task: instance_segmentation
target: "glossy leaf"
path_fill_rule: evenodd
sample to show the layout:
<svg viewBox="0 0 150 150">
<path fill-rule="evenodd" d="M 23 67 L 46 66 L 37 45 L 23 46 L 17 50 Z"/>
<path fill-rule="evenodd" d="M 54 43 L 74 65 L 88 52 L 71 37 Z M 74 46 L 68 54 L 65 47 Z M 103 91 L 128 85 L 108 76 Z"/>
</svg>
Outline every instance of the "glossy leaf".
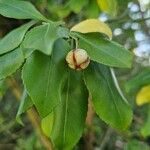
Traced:
<svg viewBox="0 0 150 150">
<path fill-rule="evenodd" d="M 31 99 L 28 95 L 26 91 L 27 90 L 24 90 L 21 100 L 20 104 L 16 117 L 17 122 L 23 125 L 23 123 L 21 119 L 21 115 L 27 111 L 27 110 L 33 106 L 33 103 Z"/>
<path fill-rule="evenodd" d="M 31 3 L 26 1 L 10 0 L 0 0 L 0 14 L 6 17 L 18 19 L 30 19 L 41 20 L 45 21 L 46 19 Z"/>
<path fill-rule="evenodd" d="M 136 101 L 137 105 L 142 105 L 146 103 L 150 103 L 150 83 L 149 85 L 142 87 L 138 93 L 137 92 Z"/>
<path fill-rule="evenodd" d="M 90 34 L 72 33 L 74 36 L 79 38 L 79 47 L 85 49 L 89 55 L 91 59 L 92 60 L 97 62 L 100 63 L 110 66 L 123 68 L 125 67 L 129 68 L 130 66 L 131 68 L 132 60 L 133 55 L 122 46 L 117 43 L 106 39 L 100 36 L 99 35 L 99 34 L 90 33 Z"/>
<path fill-rule="evenodd" d="M 54 43 L 57 39 L 65 37 L 68 37 L 68 30 L 65 29 L 67 28 L 60 27 L 53 23 L 48 23 L 44 24 L 34 28 L 27 33 L 27 35 L 26 35 L 22 45 L 22 48 L 34 50 L 39 50 L 45 54 L 49 55 L 51 54 Z"/>
<path fill-rule="evenodd" d="M 54 144 L 56 149 L 67 150 L 69 150 L 73 148 L 81 136 L 82 133 L 85 125 L 86 114 L 87 114 L 88 93 L 85 86 L 83 81 L 80 76 L 79 72 L 75 72 L 71 71 L 69 72 L 68 73 L 68 78 L 63 90 L 61 97 L 61 101 L 60 105 L 58 105 L 54 111 L 54 122 L 52 130 L 51 136 L 50 136 Z"/>
<path fill-rule="evenodd" d="M 150 68 L 146 68 L 148 69 L 145 69 L 135 76 L 128 81 L 127 82 L 125 86 L 127 92 L 132 92 L 139 89 L 140 88 L 145 85 L 146 85 L 150 84 Z"/>
<path fill-rule="evenodd" d="M 112 32 L 108 25 L 106 23 L 99 21 L 101 20 L 95 19 L 88 19 L 86 20 L 85 20 L 77 24 L 71 28 L 71 32 L 72 31 L 83 33 L 87 33 L 96 32 L 102 33 L 106 35 L 111 39 L 112 37 Z"/>
<path fill-rule="evenodd" d="M 106 13 L 107 13 L 111 16 L 113 16 L 113 17 L 117 15 L 117 0 L 97 0 L 98 5 L 100 9 Z"/>
<path fill-rule="evenodd" d="M 24 25 L 23 25 L 20 27 L 16 29 L 15 29 L 9 33 L 4 37 L 0 40 L 0 55 L 4 53 L 8 52 L 14 49 L 19 46 L 19 45 L 22 41 L 24 37 L 24 36 L 27 31 L 27 30 L 36 22 L 32 21 L 28 23 Z"/>
<path fill-rule="evenodd" d="M 131 122 L 132 118 L 132 111 L 129 105 L 125 99 L 124 98 L 118 91 L 109 68 L 103 65 L 102 65 L 95 63 L 91 63 L 91 64 L 84 72 L 84 74 L 85 82 L 90 93 L 91 93 L 93 105 L 96 112 L 103 121 L 115 128 L 120 129 L 118 130 L 123 130 L 127 128 Z"/>
<path fill-rule="evenodd" d="M 18 48 L 13 51 L 4 55 L 0 56 L 0 79 L 6 78 L 8 76 L 15 72 L 22 64 L 24 60 L 23 54 L 21 49 L 19 48 Z"/>
<path fill-rule="evenodd" d="M 63 81 L 66 74 L 66 69 L 67 65 L 65 61 L 65 57 L 68 52 L 70 48 L 67 43 L 63 40 L 58 40 L 55 44 L 53 52 L 51 57 L 41 53 L 37 51 L 32 54 L 27 60 L 23 68 L 23 73 L 22 77 L 26 88 L 28 93 L 36 107 L 42 118 L 47 116 L 51 111 L 52 113 L 53 108 L 60 103 L 61 86 L 63 85 Z"/>
</svg>

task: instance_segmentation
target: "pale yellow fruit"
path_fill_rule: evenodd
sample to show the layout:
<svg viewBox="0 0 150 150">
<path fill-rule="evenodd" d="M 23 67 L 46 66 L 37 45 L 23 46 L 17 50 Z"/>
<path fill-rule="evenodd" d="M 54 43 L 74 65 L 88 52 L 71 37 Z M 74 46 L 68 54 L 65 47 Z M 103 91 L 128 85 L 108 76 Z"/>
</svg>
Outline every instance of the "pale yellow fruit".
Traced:
<svg viewBox="0 0 150 150">
<path fill-rule="evenodd" d="M 74 49 L 76 50 L 72 50 L 67 54 L 66 59 L 67 62 L 69 67 L 73 69 L 80 70 L 87 68 L 90 62 L 90 59 L 86 51 L 82 49 Z"/>
</svg>

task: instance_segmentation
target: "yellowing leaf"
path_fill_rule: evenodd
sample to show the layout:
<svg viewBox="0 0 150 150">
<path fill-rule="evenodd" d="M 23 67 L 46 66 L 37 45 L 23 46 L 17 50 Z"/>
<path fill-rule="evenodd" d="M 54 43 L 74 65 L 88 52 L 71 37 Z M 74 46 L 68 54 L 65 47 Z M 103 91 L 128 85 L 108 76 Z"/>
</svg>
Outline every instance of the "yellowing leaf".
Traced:
<svg viewBox="0 0 150 150">
<path fill-rule="evenodd" d="M 101 20 L 95 19 L 88 19 L 86 20 L 81 22 L 71 28 L 71 31 L 77 31 L 75 32 L 85 33 L 98 32 L 102 33 L 106 35 L 111 39 L 112 37 L 112 32 L 108 25 L 103 22 L 99 21 Z"/>
<path fill-rule="evenodd" d="M 117 1 L 115 0 L 97 0 L 98 5 L 101 10 L 107 13 L 112 16 L 116 16 L 117 12 Z"/>
<path fill-rule="evenodd" d="M 136 97 L 136 101 L 137 105 L 142 105 L 146 103 L 150 103 L 150 85 L 146 85 L 148 86 L 143 87 L 138 93 Z"/>
</svg>

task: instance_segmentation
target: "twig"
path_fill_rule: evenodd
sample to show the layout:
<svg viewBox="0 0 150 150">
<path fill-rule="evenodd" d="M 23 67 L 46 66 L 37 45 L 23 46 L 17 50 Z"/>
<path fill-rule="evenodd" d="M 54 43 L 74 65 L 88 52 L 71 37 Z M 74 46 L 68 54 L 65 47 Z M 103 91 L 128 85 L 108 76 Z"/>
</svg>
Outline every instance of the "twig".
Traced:
<svg viewBox="0 0 150 150">
<path fill-rule="evenodd" d="M 40 126 L 40 122 L 39 117 L 36 111 L 32 108 L 31 109 L 27 111 L 27 115 L 29 119 L 32 124 L 33 128 L 36 130 L 37 134 L 39 137 L 44 146 L 47 150 L 52 150 L 52 144 L 50 140 L 50 139 L 47 138 L 43 133 Z M 17 100 L 20 100 L 22 94 L 20 93 L 22 93 L 18 84 L 15 79 L 11 78 L 10 77 L 7 81 L 8 84 Z"/>
</svg>

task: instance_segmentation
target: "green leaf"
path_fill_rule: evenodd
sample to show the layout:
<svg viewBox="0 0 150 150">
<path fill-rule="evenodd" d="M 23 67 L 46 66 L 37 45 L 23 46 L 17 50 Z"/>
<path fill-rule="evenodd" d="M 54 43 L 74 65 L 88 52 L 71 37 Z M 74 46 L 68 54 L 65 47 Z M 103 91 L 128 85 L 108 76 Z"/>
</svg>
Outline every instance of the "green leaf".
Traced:
<svg viewBox="0 0 150 150">
<path fill-rule="evenodd" d="M 146 85 L 150 84 L 150 68 L 146 68 L 148 69 L 145 69 L 132 78 L 128 81 L 127 82 L 125 85 L 126 91 L 128 92 L 132 92 L 139 89 L 140 88 L 145 85 Z"/>
<path fill-rule="evenodd" d="M 27 90 L 24 90 L 21 100 L 20 104 L 16 117 L 17 122 L 23 125 L 23 123 L 21 119 L 21 115 L 27 111 L 27 110 L 33 106 L 33 102 L 32 101 L 28 95 L 26 91 Z"/>
<path fill-rule="evenodd" d="M 61 97 L 61 101 L 60 105 L 58 105 L 54 111 L 54 121 L 51 136 L 52 141 L 54 144 L 56 149 L 67 150 L 69 150 L 73 148 L 81 136 L 82 133 L 85 125 L 85 121 L 87 112 L 88 98 L 88 93 L 83 81 L 81 78 L 81 76 L 80 72 L 76 72 L 70 71 L 68 73 L 68 78 L 63 90 Z"/>
<path fill-rule="evenodd" d="M 27 60 L 23 68 L 22 76 L 24 83 L 25 86 L 28 93 L 36 107 L 42 118 L 47 116 L 60 101 L 60 97 L 61 87 L 63 85 L 63 81 L 65 77 L 67 65 L 65 61 L 65 57 L 68 52 L 70 49 L 68 43 L 61 39 L 55 43 L 53 52 L 51 57 L 41 53 L 37 51 L 32 54 Z"/>
<path fill-rule="evenodd" d="M 75 0 L 70 0 L 69 2 L 69 6 L 72 11 L 76 13 L 79 13 L 87 3 L 87 0 L 80 0 L 80 2 L 78 2 Z"/>
<path fill-rule="evenodd" d="M 89 55 L 92 60 L 97 62 L 100 63 L 110 66 L 117 67 L 131 67 L 132 59 L 132 54 L 123 47 L 117 43 L 104 38 L 99 35 L 101 34 L 93 33 L 88 34 L 74 33 L 70 33 L 74 36 L 79 38 L 79 47 L 85 49 Z"/>
<path fill-rule="evenodd" d="M 0 14 L 6 17 L 18 19 L 28 19 L 43 20 L 43 21 L 47 20 L 31 3 L 26 1 L 12 0 L 0 0 Z"/>
<path fill-rule="evenodd" d="M 125 143 L 124 150 L 149 150 L 149 146 L 144 142 L 139 141 L 134 139 L 130 140 L 126 145 Z"/>
<path fill-rule="evenodd" d="M 14 49 L 19 46 L 19 45 L 22 41 L 24 37 L 25 34 L 30 27 L 34 24 L 35 24 L 35 21 L 32 21 L 28 23 L 24 25 L 23 25 L 20 27 L 16 29 L 15 29 L 9 33 L 4 37 L 0 40 L 0 55 L 4 53 L 8 52 Z"/>
<path fill-rule="evenodd" d="M 46 24 L 36 27 L 29 31 L 25 37 L 24 42 L 23 40 L 22 48 L 34 50 L 39 50 L 45 54 L 48 55 L 50 55 L 52 51 L 54 43 L 57 39 L 65 37 L 68 37 L 68 30 L 65 29 L 67 28 L 60 27 L 57 25 L 53 23 L 46 23 Z"/>
<path fill-rule="evenodd" d="M 127 128 L 131 122 L 132 118 L 132 111 L 129 105 L 122 95 L 119 92 L 112 77 L 112 75 L 109 68 L 103 65 L 102 65 L 96 63 L 92 63 L 91 61 L 91 65 L 84 71 L 84 76 L 87 87 L 92 96 L 92 101 L 96 112 L 99 116 L 100 118 L 113 127 L 118 129 L 123 130 Z"/>
<path fill-rule="evenodd" d="M 150 136 L 150 106 L 149 104 L 148 110 L 147 119 L 144 123 L 140 131 L 143 137 L 145 137 L 145 138 Z"/>
<path fill-rule="evenodd" d="M 85 14 L 87 17 L 88 18 L 98 18 L 100 14 L 100 11 L 98 5 L 97 6 L 97 1 L 96 0 L 92 1 L 94 0 L 89 0 L 89 4 L 87 6 L 85 10 Z"/>
<path fill-rule="evenodd" d="M 7 77 L 8 76 L 15 72 L 22 64 L 24 60 L 23 54 L 21 49 L 19 48 L 18 48 L 13 51 L 4 55 L 0 56 L 0 80 Z"/>
</svg>

